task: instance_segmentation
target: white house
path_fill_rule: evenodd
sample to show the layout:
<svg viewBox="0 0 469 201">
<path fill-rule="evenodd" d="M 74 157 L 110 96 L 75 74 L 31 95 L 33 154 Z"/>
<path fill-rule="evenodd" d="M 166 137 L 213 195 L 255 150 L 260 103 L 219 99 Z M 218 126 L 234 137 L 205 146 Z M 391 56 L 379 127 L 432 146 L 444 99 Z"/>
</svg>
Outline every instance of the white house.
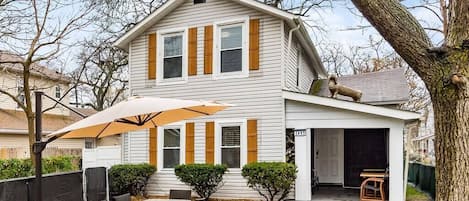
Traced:
<svg viewBox="0 0 469 201">
<path fill-rule="evenodd" d="M 229 166 L 229 171 L 224 177 L 225 184 L 213 197 L 226 198 L 259 199 L 258 193 L 248 188 L 240 173 L 242 166 L 250 162 L 261 161 L 286 161 L 286 140 L 287 130 L 296 130 L 295 143 L 295 162 L 298 167 L 298 177 L 294 195 L 297 200 L 313 200 L 311 189 L 311 171 L 317 169 L 321 183 L 355 187 L 360 181 L 360 163 L 371 163 L 370 168 L 389 168 L 390 201 L 402 201 L 404 192 L 403 169 L 403 123 L 419 118 L 418 114 L 388 108 L 317 96 L 308 94 L 313 81 L 327 77 L 316 50 L 300 17 L 253 0 L 168 0 L 165 4 L 148 16 L 118 40 L 114 45 L 129 52 L 131 94 L 136 95 L 198 100 L 213 100 L 236 105 L 215 115 L 144 131 L 134 132 L 123 136 L 123 161 L 130 163 L 148 162 L 157 166 L 157 172 L 151 177 L 147 189 L 148 195 L 167 195 L 170 189 L 189 189 L 178 181 L 172 168 L 175 164 L 192 163 L 222 163 Z M 359 154 L 371 151 L 376 160 L 366 160 Z M 376 150 L 368 149 L 360 143 L 379 146 Z"/>
</svg>

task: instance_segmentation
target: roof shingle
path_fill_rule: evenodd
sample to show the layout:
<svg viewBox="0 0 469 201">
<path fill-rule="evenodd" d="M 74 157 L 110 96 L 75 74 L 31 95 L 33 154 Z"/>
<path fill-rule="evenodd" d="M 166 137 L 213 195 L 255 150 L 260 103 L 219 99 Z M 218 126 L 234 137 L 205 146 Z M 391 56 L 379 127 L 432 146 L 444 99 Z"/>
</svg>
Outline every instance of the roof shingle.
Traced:
<svg viewBox="0 0 469 201">
<path fill-rule="evenodd" d="M 356 75 L 338 77 L 338 83 L 351 88 L 362 91 L 363 95 L 362 96 L 361 102 L 377 105 L 399 104 L 409 100 L 409 88 L 404 75 L 405 69 L 403 68 L 395 69 L 377 72 L 367 73 Z M 314 81 L 310 94 L 326 97 L 330 97 L 330 93 L 328 87 L 328 79 L 323 79 Z M 339 95 L 338 98 L 344 100 L 351 100 L 351 98 Z"/>
</svg>

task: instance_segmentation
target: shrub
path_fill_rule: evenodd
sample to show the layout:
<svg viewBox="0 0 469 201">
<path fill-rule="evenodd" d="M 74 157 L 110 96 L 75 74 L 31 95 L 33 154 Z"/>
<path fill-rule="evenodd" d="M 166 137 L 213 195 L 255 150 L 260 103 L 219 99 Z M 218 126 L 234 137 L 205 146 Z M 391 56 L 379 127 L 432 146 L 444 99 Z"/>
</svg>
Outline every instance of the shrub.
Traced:
<svg viewBox="0 0 469 201">
<path fill-rule="evenodd" d="M 0 160 L 0 180 L 5 179 L 17 178 L 21 177 L 25 177 L 34 175 L 34 169 L 32 163 L 30 159 L 8 159 L 6 160 Z M 70 156 L 61 156 L 57 157 L 44 158 L 42 161 L 43 168 L 42 169 L 43 174 L 66 172 L 77 170 L 79 170 L 78 165 L 73 161 L 76 161 L 76 157 Z"/>
<path fill-rule="evenodd" d="M 279 162 L 260 162 L 258 163 L 252 163 L 245 165 L 242 169 L 242 176 L 247 179 L 247 183 L 249 187 L 255 190 L 268 201 L 273 201 L 276 196 L 280 196 L 278 200 L 284 200 L 287 196 L 294 183 L 296 178 L 296 174 L 297 170 L 295 165 L 289 163 Z"/>
<path fill-rule="evenodd" d="M 175 167 L 175 174 L 179 180 L 190 186 L 191 186 L 192 190 L 196 192 L 199 196 L 205 200 L 208 200 L 210 196 L 218 190 L 222 185 L 223 176 L 227 170 L 227 167 L 223 165 L 199 164 L 190 164 L 186 165 L 179 165 Z"/>
<path fill-rule="evenodd" d="M 109 171 L 110 187 L 111 192 L 118 195 L 128 193 L 132 195 L 144 195 L 144 189 L 150 176 L 157 170 L 154 166 L 147 164 L 123 164 L 121 165 L 115 165 L 111 167 Z"/>
</svg>

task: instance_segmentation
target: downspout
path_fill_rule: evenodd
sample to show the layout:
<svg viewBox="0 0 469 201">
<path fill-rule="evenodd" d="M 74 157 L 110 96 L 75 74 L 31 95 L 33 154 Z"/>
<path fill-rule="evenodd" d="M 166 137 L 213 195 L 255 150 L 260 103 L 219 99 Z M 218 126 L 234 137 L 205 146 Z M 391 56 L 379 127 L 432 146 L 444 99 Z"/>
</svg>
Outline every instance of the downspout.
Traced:
<svg viewBox="0 0 469 201">
<path fill-rule="evenodd" d="M 289 31 L 288 42 L 287 53 L 285 59 L 287 59 L 288 60 L 290 56 L 291 52 L 291 48 L 292 38 L 293 32 L 294 32 L 300 29 L 301 28 L 301 24 L 298 24 L 296 28 L 294 28 Z M 287 68 L 284 67 L 284 77 L 285 75 L 283 82 L 284 80 L 284 86 L 287 86 Z M 296 25 L 296 23 L 298 22 L 294 21 Z"/>
<path fill-rule="evenodd" d="M 293 32 L 294 32 L 300 29 L 301 28 L 301 24 L 298 24 L 296 28 L 294 28 L 289 31 L 288 46 L 288 50 L 287 54 L 288 52 L 287 56 L 290 56 L 290 52 L 291 48 L 292 38 Z"/>
</svg>

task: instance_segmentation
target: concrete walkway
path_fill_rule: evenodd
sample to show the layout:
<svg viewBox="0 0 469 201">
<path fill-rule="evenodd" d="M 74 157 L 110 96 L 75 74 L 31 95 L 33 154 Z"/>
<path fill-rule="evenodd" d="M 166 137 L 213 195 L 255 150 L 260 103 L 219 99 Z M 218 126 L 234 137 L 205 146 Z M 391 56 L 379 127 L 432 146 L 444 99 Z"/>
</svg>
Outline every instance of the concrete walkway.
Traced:
<svg viewBox="0 0 469 201">
<path fill-rule="evenodd" d="M 345 189 L 341 187 L 320 187 L 318 191 L 315 191 L 315 192 L 312 197 L 312 201 L 359 201 L 359 190 L 357 189 Z"/>
</svg>

